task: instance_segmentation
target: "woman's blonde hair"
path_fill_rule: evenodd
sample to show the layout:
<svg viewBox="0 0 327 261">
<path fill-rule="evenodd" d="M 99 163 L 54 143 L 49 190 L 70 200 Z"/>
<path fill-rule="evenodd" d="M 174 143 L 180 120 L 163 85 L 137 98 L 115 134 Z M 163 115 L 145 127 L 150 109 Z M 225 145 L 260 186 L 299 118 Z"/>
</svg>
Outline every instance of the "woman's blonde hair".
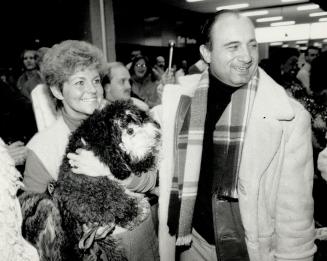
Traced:
<svg viewBox="0 0 327 261">
<path fill-rule="evenodd" d="M 63 84 L 74 74 L 79 71 L 86 69 L 96 69 L 99 73 L 101 77 L 104 73 L 105 69 L 105 59 L 103 54 L 101 50 L 95 46 L 89 43 L 84 41 L 71 40 L 67 40 L 57 44 L 56 44 L 47 51 L 42 60 L 41 65 L 41 73 L 46 83 L 49 87 L 54 86 L 58 88 L 62 91 Z M 57 107 L 61 107 L 61 101 L 55 99 Z"/>
</svg>

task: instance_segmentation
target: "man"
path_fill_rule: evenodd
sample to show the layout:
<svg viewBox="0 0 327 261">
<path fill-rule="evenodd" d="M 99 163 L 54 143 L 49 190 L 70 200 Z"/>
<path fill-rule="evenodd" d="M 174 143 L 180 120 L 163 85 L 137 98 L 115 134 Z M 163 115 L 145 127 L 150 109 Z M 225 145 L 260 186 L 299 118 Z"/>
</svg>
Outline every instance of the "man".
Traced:
<svg viewBox="0 0 327 261">
<path fill-rule="evenodd" d="M 157 56 L 155 62 L 155 63 L 152 69 L 154 74 L 156 78 L 160 80 L 163 75 L 165 72 L 166 65 L 165 62 L 165 58 L 162 56 Z"/>
<path fill-rule="evenodd" d="M 141 50 L 138 49 L 136 50 L 131 51 L 130 56 L 130 60 L 128 64 L 127 63 L 126 67 L 128 70 L 131 68 L 132 62 L 133 61 L 135 57 L 141 56 L 142 54 Z"/>
<path fill-rule="evenodd" d="M 160 255 L 162 260 L 172 260 L 181 253 L 180 260 L 234 260 L 268 261 L 279 260 L 312 260 L 315 251 L 312 189 L 313 175 L 310 116 L 301 105 L 286 94 L 283 88 L 276 83 L 262 70 L 258 67 L 258 47 L 255 39 L 254 26 L 248 18 L 230 10 L 217 12 L 214 18 L 208 20 L 203 29 L 203 39 L 200 51 L 202 58 L 210 67 L 204 73 L 181 77 L 179 85 L 166 85 L 163 92 L 162 109 L 162 120 L 163 154 L 160 170 L 160 196 L 159 200 L 160 226 L 159 232 L 160 244 Z M 175 250 L 175 245 L 186 246 L 186 251 Z"/>
<path fill-rule="evenodd" d="M 165 58 L 162 56 L 157 56 L 156 59 L 155 67 L 161 68 L 164 72 L 165 70 Z"/>
<path fill-rule="evenodd" d="M 110 102 L 117 100 L 123 100 L 132 99 L 133 103 L 141 109 L 145 111 L 149 110 L 149 106 L 139 99 L 135 98 L 131 98 L 131 90 L 130 79 L 131 77 L 129 72 L 123 64 L 119 62 L 113 62 L 108 64 L 108 72 L 104 77 L 102 82 L 103 88 L 104 86 L 105 98 Z"/>
<path fill-rule="evenodd" d="M 296 77 L 299 79 L 305 88 L 308 94 L 312 94 L 312 90 L 310 88 L 310 79 L 311 63 L 319 54 L 319 48 L 312 46 L 310 46 L 306 49 L 305 54 L 305 62 L 303 66 L 298 72 Z"/>
</svg>

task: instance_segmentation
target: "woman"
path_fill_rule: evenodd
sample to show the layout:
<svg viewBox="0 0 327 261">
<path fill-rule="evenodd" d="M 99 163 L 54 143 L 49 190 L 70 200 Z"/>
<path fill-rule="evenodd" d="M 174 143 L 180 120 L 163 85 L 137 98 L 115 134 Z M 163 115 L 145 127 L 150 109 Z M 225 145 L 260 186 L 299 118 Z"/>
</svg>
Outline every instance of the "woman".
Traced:
<svg viewBox="0 0 327 261">
<path fill-rule="evenodd" d="M 95 47 L 85 42 L 73 41 L 66 41 L 51 48 L 44 57 L 42 68 L 42 73 L 47 84 L 50 88 L 52 94 L 57 108 L 61 113 L 55 123 L 48 128 L 36 134 L 27 145 L 28 150 L 24 178 L 25 190 L 37 192 L 44 192 L 49 181 L 57 179 L 60 164 L 64 154 L 70 132 L 75 130 L 78 127 L 82 120 L 87 118 L 96 109 L 100 106 L 103 95 L 100 76 L 104 63 L 101 52 Z"/>
<path fill-rule="evenodd" d="M 156 79 L 154 75 L 151 67 L 148 60 L 146 56 L 138 56 L 134 58 L 134 59 L 131 65 L 130 71 L 132 92 L 131 96 L 142 99 L 147 105 L 151 108 L 161 103 L 160 98 L 158 94 L 157 89 L 160 79 Z"/>
<path fill-rule="evenodd" d="M 103 55 L 99 49 L 89 43 L 78 41 L 69 40 L 53 46 L 44 56 L 41 68 L 42 74 L 53 95 L 57 108 L 61 113 L 55 123 L 48 128 L 36 134 L 27 145 L 28 149 L 24 181 L 26 191 L 43 192 L 47 189 L 47 184 L 51 181 L 57 179 L 60 165 L 63 157 L 70 133 L 76 129 L 82 121 L 103 105 L 103 89 L 100 76 L 104 73 L 105 65 Z M 126 251 L 126 254 L 129 260 L 156 260 L 157 246 L 157 241 L 150 215 L 141 225 L 134 230 L 117 234 L 117 237 L 122 239 L 122 243 Z M 73 171 L 89 175 L 110 175 L 110 170 L 102 166 L 92 153 L 83 150 L 79 150 L 79 155 L 71 155 L 71 161 L 77 168 Z M 142 179 L 135 182 L 133 178 L 126 183 L 141 187 L 140 185 L 145 179 Z M 87 160 L 80 161 L 79 158 L 87 155 Z M 154 178 L 145 180 L 150 183 Z"/>
</svg>

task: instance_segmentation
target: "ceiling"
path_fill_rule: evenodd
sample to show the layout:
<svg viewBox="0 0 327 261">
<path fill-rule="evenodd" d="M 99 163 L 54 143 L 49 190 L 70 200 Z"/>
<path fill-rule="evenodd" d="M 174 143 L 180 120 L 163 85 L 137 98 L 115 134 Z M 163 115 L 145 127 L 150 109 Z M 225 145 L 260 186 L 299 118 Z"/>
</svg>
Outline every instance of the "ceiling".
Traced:
<svg viewBox="0 0 327 261">
<path fill-rule="evenodd" d="M 320 17 L 310 17 L 309 13 L 317 12 L 321 12 L 325 11 L 321 8 L 326 8 L 326 0 L 295 0 L 291 2 L 282 2 L 282 0 L 206 0 L 194 2 L 188 2 L 185 0 L 159 0 L 162 2 L 169 5 L 183 9 L 200 13 L 212 13 L 216 12 L 216 7 L 244 3 L 248 3 L 250 6 L 244 9 L 239 9 L 239 11 L 250 11 L 263 9 L 268 10 L 269 14 L 253 17 L 251 17 L 256 27 L 262 27 L 269 26 L 270 22 L 261 23 L 257 23 L 256 20 L 258 18 L 276 16 L 282 16 L 284 21 L 295 21 L 296 24 L 303 23 L 310 23 L 317 22 Z M 313 2 L 319 3 L 322 7 L 314 10 L 298 11 L 297 7 L 310 4 L 313 4 Z M 327 15 L 323 16 L 327 18 Z"/>
<path fill-rule="evenodd" d="M 297 11 L 296 6 L 316 2 L 327 12 L 327 0 L 300 0 L 290 3 L 283 3 L 279 0 L 208 0 L 190 3 L 185 0 L 112 0 L 114 7 L 115 20 L 117 31 L 126 31 L 129 36 L 147 36 L 154 32 L 156 37 L 160 37 L 160 30 L 163 25 L 174 29 L 177 35 L 194 38 L 200 26 L 210 13 L 214 13 L 217 6 L 247 2 L 249 6 L 245 11 L 267 8 L 270 16 L 283 16 L 283 20 L 294 20 L 298 23 L 310 23 L 318 21 L 318 17 L 309 17 L 309 13 L 313 11 Z M 2 38 L 0 45 L 0 64 L 8 64 L 19 60 L 19 54 L 21 50 L 30 44 L 34 45 L 39 38 L 38 46 L 49 46 L 64 39 L 89 39 L 89 31 L 84 29 L 88 26 L 89 3 L 96 0 L 53 0 L 49 1 L 39 0 L 2 0 L 0 6 L 3 13 L 0 17 L 0 27 Z M 252 18 L 256 27 L 267 27 L 271 23 L 256 23 L 256 18 Z M 144 34 L 140 34 L 140 30 L 135 29 L 136 24 L 143 28 Z M 317 9 L 313 12 L 321 12 L 323 9 Z"/>
</svg>

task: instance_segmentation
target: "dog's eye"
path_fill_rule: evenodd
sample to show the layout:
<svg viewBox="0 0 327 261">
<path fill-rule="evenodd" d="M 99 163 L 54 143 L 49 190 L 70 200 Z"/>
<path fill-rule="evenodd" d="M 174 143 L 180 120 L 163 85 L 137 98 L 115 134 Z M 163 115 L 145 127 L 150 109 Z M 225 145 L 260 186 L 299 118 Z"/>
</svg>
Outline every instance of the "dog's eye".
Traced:
<svg viewBox="0 0 327 261">
<path fill-rule="evenodd" d="M 127 134 L 130 135 L 131 135 L 135 132 L 134 131 L 132 128 L 128 128 L 127 130 Z"/>
</svg>

